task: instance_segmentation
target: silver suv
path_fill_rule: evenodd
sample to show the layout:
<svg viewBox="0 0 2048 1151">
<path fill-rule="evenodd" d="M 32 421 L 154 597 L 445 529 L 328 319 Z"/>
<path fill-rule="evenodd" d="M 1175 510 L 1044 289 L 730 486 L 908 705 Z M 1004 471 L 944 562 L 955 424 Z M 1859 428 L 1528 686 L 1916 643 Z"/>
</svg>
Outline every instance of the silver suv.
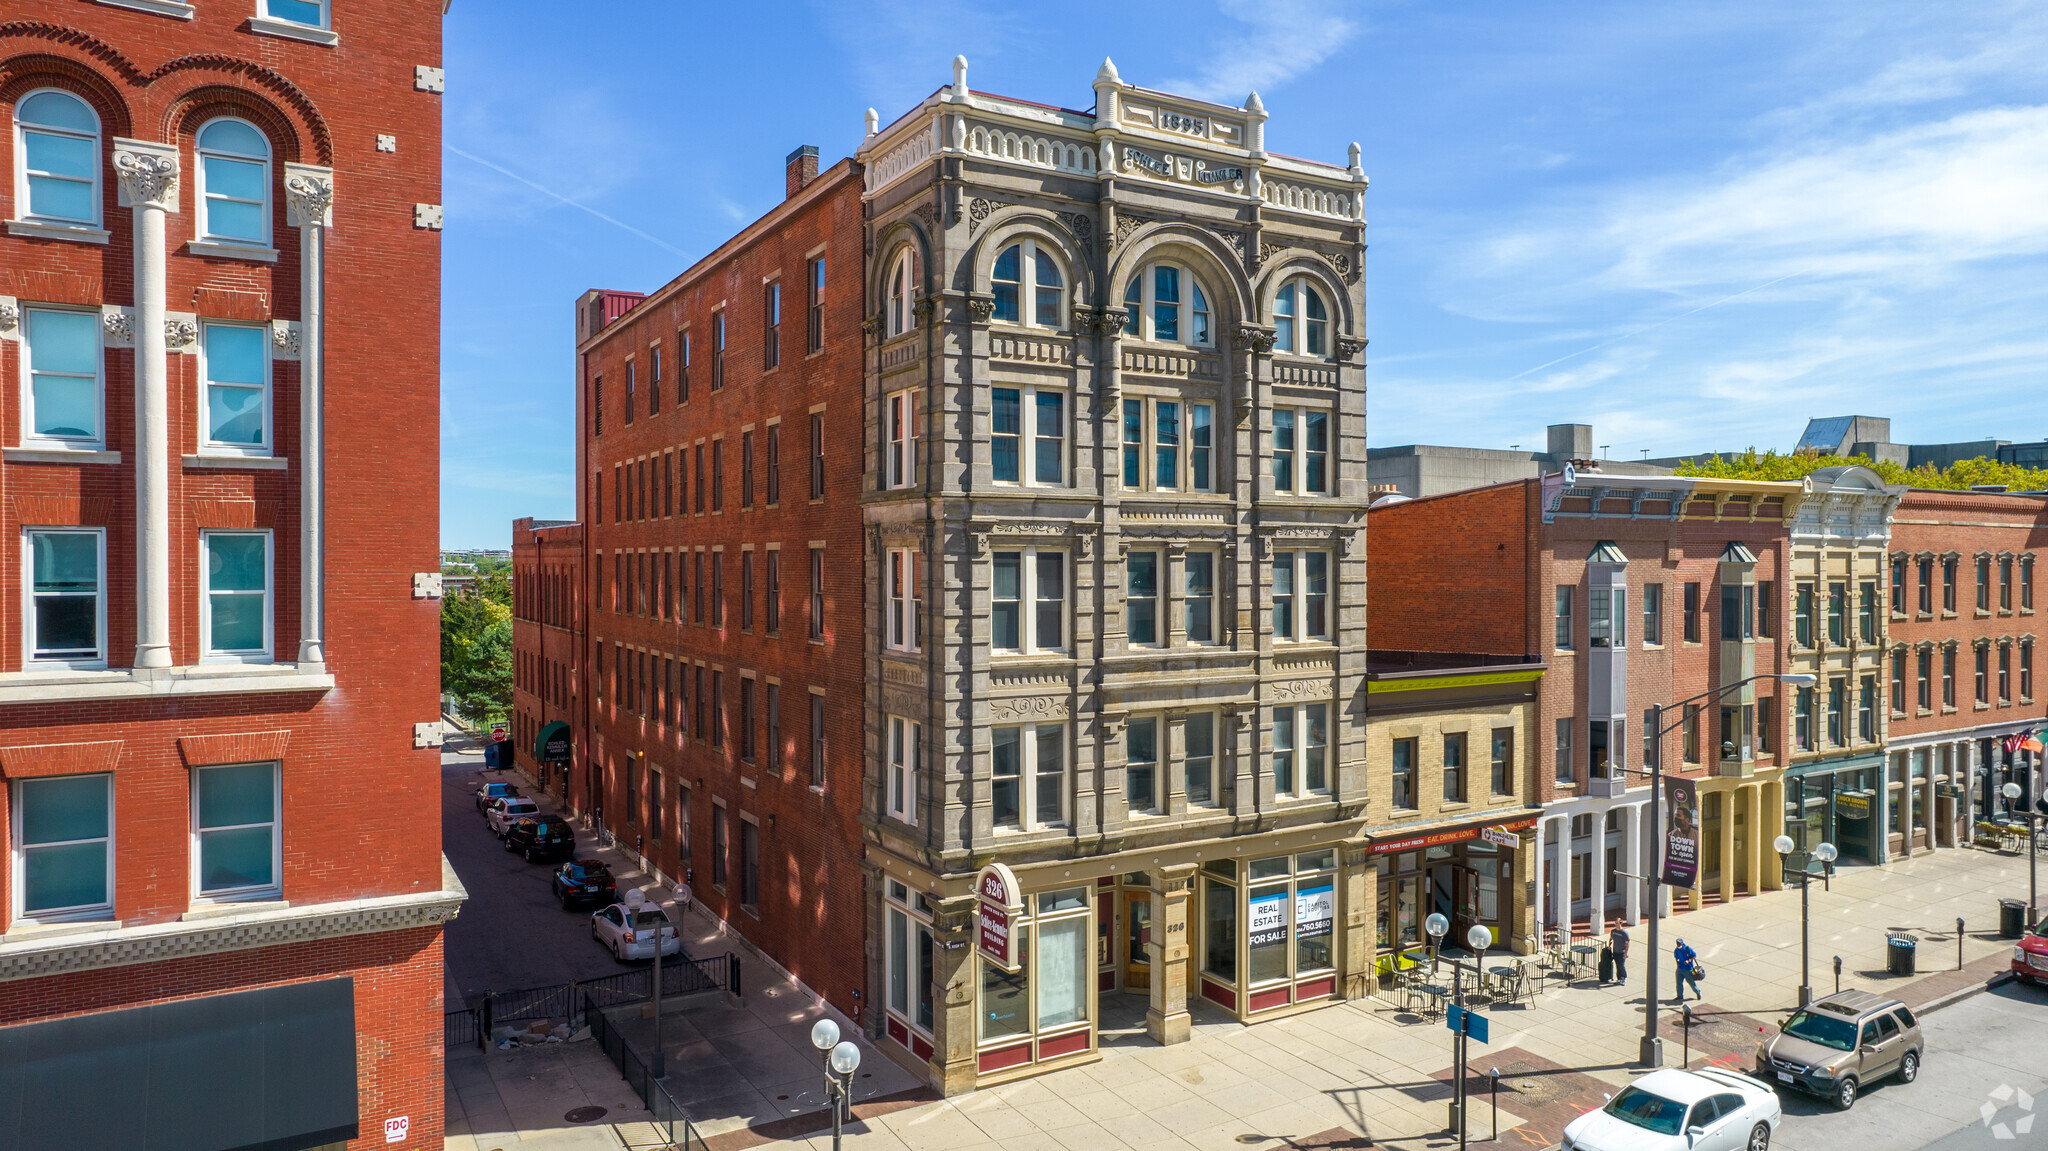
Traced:
<svg viewBox="0 0 2048 1151">
<path fill-rule="evenodd" d="M 1861 1087 L 1892 1073 L 1908 1084 L 1916 1079 L 1924 1047 L 1923 1035 L 1910 1009 L 1897 1000 L 1850 989 L 1813 1002 L 1784 1021 L 1779 1034 L 1760 1043 L 1755 1058 L 1755 1073 L 1761 1078 L 1829 1098 L 1840 1110 L 1851 1108 Z"/>
</svg>

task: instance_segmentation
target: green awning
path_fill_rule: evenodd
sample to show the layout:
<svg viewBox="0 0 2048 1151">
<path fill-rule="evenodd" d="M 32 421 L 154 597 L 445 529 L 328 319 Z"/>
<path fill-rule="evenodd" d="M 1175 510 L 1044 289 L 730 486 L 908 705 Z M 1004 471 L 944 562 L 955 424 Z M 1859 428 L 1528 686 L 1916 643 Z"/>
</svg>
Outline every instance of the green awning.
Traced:
<svg viewBox="0 0 2048 1151">
<path fill-rule="evenodd" d="M 569 726 L 563 721 L 552 721 L 542 727 L 536 737 L 533 752 L 535 759 L 541 762 L 565 762 L 571 759 L 571 735 Z"/>
</svg>

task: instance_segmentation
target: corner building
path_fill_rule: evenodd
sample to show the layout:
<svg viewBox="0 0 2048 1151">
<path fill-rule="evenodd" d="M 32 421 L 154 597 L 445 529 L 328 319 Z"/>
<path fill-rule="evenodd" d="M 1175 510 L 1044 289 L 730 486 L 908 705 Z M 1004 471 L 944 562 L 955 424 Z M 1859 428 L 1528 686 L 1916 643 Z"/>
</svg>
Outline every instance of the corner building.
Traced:
<svg viewBox="0 0 2048 1151">
<path fill-rule="evenodd" d="M 1100 1029 L 1138 1023 L 1162 1044 L 1188 1038 L 1191 1002 L 1252 1022 L 1361 993 L 1372 961 L 1368 904 L 1338 896 L 1371 860 L 1359 834 L 1365 802 L 1364 178 L 1354 144 L 1348 168 L 1268 153 L 1260 100 L 1232 108 L 1135 88 L 1104 62 L 1091 114 L 972 91 L 958 59 L 951 84 L 864 141 L 870 331 L 864 369 L 865 690 L 868 991 L 885 1049 L 948 1094 L 1095 1059 Z"/>
<path fill-rule="evenodd" d="M 0 568 L 0 900 L 0 1144 L 48 1149 L 174 1144 L 225 1148 L 439 1147 L 443 1133 L 442 928 L 463 897 L 439 853 L 436 588 L 441 4 L 308 0 L 49 0 L 0 23 L 0 379 Z"/>
</svg>

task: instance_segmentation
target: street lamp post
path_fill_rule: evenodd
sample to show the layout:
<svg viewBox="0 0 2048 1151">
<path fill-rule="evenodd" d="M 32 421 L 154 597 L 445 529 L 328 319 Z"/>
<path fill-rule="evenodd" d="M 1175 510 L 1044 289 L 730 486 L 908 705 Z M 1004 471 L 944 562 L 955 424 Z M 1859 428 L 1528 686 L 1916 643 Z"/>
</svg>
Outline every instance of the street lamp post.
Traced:
<svg viewBox="0 0 2048 1151">
<path fill-rule="evenodd" d="M 1661 900 L 1662 840 L 1663 836 L 1661 739 L 1670 729 L 1661 722 L 1664 711 L 1702 700 L 1717 699 L 1750 683 L 1762 680 L 1773 680 L 1795 686 L 1810 686 L 1817 682 L 1817 676 L 1809 672 L 1752 676 L 1669 705 L 1655 705 L 1650 710 L 1648 725 L 1651 746 L 1660 748 L 1657 764 L 1647 767 L 1651 780 L 1650 816 L 1653 822 L 1652 857 L 1647 875 L 1650 905 L 1647 943 L 1649 960 L 1646 966 L 1646 992 L 1644 1004 L 1644 1034 L 1640 1043 L 1639 1060 L 1644 1066 L 1657 1067 L 1663 1065 L 1662 1042 L 1659 1032 L 1657 971 L 1660 963 L 1659 922 L 1661 918 Z"/>
<path fill-rule="evenodd" d="M 650 1072 L 654 1079 L 665 1079 L 665 1062 L 661 1038 L 662 994 L 661 955 L 666 916 L 663 912 L 663 923 L 656 926 L 653 968 L 653 1047 Z M 644 891 L 638 887 L 627 892 L 625 902 L 630 916 L 637 919 L 637 914 L 648 902 Z M 655 910 L 661 910 L 657 902 Z"/>
<path fill-rule="evenodd" d="M 843 1123 L 850 1105 L 851 1080 L 861 1061 L 859 1047 L 851 1040 L 841 1040 L 839 1027 L 835 1021 L 828 1017 L 816 1021 L 811 1033 L 811 1041 L 824 1057 L 826 1067 L 825 1091 L 833 1109 L 833 1149 L 840 1151 Z"/>
<path fill-rule="evenodd" d="M 2032 811 L 2023 810 L 2019 813 L 2026 819 L 2028 832 L 2029 876 L 2029 893 L 2026 923 L 2030 925 L 2035 924 L 2038 913 L 2038 884 L 2037 871 L 2038 849 L 2036 830 L 2037 815 Z M 2023 797 L 2024 790 L 2017 782 L 2007 782 L 2001 790 L 2008 801 L 2009 808 Z"/>
<path fill-rule="evenodd" d="M 1458 1134 L 1460 1151 L 1468 1145 L 1465 1118 L 1467 1108 L 1466 1073 L 1468 1042 L 1462 995 L 1462 977 L 1464 966 L 1458 959 L 1442 957 L 1439 953 L 1438 959 L 1450 963 L 1453 969 L 1453 1005 L 1459 1016 L 1454 1036 L 1454 1093 L 1450 1108 L 1450 1119 Z M 1494 938 L 1491 929 L 1481 924 L 1474 924 L 1468 931 L 1465 941 L 1476 957 L 1473 967 L 1475 978 L 1480 974 L 1476 958 L 1491 946 Z M 1450 921 L 1441 913 L 1433 913 L 1425 919 L 1424 927 L 1436 946 L 1450 929 Z"/>
<path fill-rule="evenodd" d="M 1803 1008 L 1812 1000 L 1810 981 L 1810 893 L 1811 859 L 1818 859 L 1826 868 L 1839 856 L 1837 850 L 1832 843 L 1823 842 L 1815 847 L 1809 858 L 1801 860 L 1799 872 L 1802 910 L 1801 966 L 1802 980 L 1798 990 L 1798 1005 Z M 1797 847 L 1791 836 L 1781 834 L 1774 839 L 1773 847 L 1781 856 L 1781 868 L 1789 865 L 1789 858 Z"/>
</svg>

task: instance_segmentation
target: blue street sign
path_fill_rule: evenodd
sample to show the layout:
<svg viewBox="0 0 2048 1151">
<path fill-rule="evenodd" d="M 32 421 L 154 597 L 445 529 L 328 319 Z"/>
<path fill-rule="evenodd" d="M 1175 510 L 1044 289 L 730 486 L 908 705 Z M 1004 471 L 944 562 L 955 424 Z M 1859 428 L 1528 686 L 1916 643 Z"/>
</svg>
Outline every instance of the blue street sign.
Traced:
<svg viewBox="0 0 2048 1151">
<path fill-rule="evenodd" d="M 1490 1043 L 1487 1018 L 1475 1012 L 1453 1005 L 1446 1008 L 1446 1024 L 1448 1029 L 1458 1032 L 1462 1028 L 1465 1034 L 1483 1043 Z"/>
</svg>

